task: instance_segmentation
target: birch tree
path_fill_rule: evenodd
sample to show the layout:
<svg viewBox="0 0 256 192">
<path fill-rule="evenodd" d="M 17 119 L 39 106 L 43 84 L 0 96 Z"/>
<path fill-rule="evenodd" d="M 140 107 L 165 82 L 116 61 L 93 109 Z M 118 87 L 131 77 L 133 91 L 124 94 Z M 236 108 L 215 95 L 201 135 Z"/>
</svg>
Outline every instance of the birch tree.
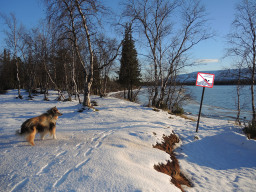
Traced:
<svg viewBox="0 0 256 192">
<path fill-rule="evenodd" d="M 70 40 L 72 40 L 79 60 L 83 67 L 84 73 L 84 95 L 83 106 L 91 106 L 90 99 L 90 94 L 91 88 L 93 81 L 93 69 L 94 51 L 93 42 L 96 38 L 96 36 L 100 21 L 105 10 L 104 6 L 101 5 L 98 0 L 93 1 L 85 0 L 47 0 L 48 6 L 48 14 L 49 18 L 53 18 L 57 21 L 60 22 L 59 27 L 63 30 L 62 33 L 66 35 L 68 34 L 72 34 L 72 37 L 69 36 Z M 83 47 L 85 52 L 89 53 L 89 63 L 85 55 L 81 54 Z M 85 46 L 81 46 L 79 43 L 83 37 L 86 41 Z M 79 32 L 80 36 L 77 36 Z"/>
<path fill-rule="evenodd" d="M 20 38 L 20 33 L 22 30 L 22 26 L 18 26 L 17 20 L 15 15 L 12 13 L 11 12 L 10 16 L 2 15 L 2 14 L 0 15 L 4 20 L 6 27 L 7 25 L 7 30 L 5 31 L 6 37 L 7 35 L 6 42 L 6 43 L 9 48 L 9 50 L 11 50 L 13 57 L 14 62 L 15 60 L 16 70 L 16 76 L 18 87 L 18 97 L 16 98 L 22 99 L 22 96 L 20 90 L 21 88 L 19 66 L 18 53 L 19 45 L 21 37 Z"/>
<path fill-rule="evenodd" d="M 83 26 L 84 29 L 86 34 L 87 43 L 88 49 L 89 47 L 90 61 L 89 66 L 87 70 L 85 70 L 85 79 L 84 95 L 83 106 L 91 106 L 90 99 L 90 92 L 93 81 L 93 70 L 94 64 L 93 62 L 94 56 L 91 39 L 90 29 L 88 26 L 88 18 L 87 18 L 90 14 L 83 12 L 83 6 L 85 6 L 84 9 L 86 11 L 90 11 L 92 14 L 93 16 L 97 11 L 98 7 L 94 5 L 96 5 L 97 1 L 88 1 L 84 0 L 80 1 L 79 0 L 75 0 L 75 3 L 78 11 L 81 17 Z"/>
<path fill-rule="evenodd" d="M 98 67 L 93 69 L 98 72 L 100 77 L 99 89 L 100 89 L 99 93 L 101 96 L 105 96 L 107 92 L 107 87 L 109 79 L 110 72 L 113 67 L 115 59 L 118 57 L 120 48 L 121 48 L 122 43 L 121 41 L 118 45 L 118 41 L 114 38 L 109 38 L 103 34 L 101 34 L 97 37 L 96 44 L 96 53 L 98 60 Z"/>
<path fill-rule="evenodd" d="M 251 94 L 252 119 L 253 126 L 256 122 L 255 100 L 254 91 L 255 78 L 256 60 L 256 2 L 253 0 L 244 0 L 238 4 L 236 8 L 236 12 L 235 19 L 232 24 L 232 32 L 228 36 L 229 45 L 230 45 L 228 52 L 230 56 L 234 56 L 242 65 L 241 67 L 249 69 L 250 80 Z"/>
<path fill-rule="evenodd" d="M 207 39 L 213 36 L 208 28 L 207 30 L 205 10 L 198 0 L 179 1 L 173 0 L 172 1 L 166 0 L 129 0 L 126 4 L 126 8 L 124 14 L 126 16 L 137 25 L 139 33 L 144 35 L 147 42 L 145 46 L 149 48 L 148 58 L 152 61 L 153 65 L 154 85 L 152 101 L 152 105 L 158 107 L 162 107 L 166 98 L 167 86 L 170 82 L 171 76 L 178 74 L 179 71 L 190 64 L 187 61 L 187 54 L 191 51 L 193 47 L 202 41 Z M 160 84 L 160 90 L 158 87 Z"/>
</svg>

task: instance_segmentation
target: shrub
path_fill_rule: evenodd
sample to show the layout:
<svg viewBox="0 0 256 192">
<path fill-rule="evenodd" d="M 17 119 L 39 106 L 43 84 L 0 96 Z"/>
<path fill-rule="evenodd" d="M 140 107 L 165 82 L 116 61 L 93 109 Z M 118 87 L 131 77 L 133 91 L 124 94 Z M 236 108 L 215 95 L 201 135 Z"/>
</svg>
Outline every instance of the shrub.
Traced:
<svg viewBox="0 0 256 192">
<path fill-rule="evenodd" d="M 177 104 L 173 104 L 175 105 L 173 106 L 171 112 L 176 115 L 180 115 L 184 114 L 184 109 Z"/>
<path fill-rule="evenodd" d="M 246 135 L 247 135 L 248 139 L 256 139 L 256 122 L 252 121 L 251 123 L 250 121 L 246 127 L 246 124 L 243 130 Z"/>
</svg>

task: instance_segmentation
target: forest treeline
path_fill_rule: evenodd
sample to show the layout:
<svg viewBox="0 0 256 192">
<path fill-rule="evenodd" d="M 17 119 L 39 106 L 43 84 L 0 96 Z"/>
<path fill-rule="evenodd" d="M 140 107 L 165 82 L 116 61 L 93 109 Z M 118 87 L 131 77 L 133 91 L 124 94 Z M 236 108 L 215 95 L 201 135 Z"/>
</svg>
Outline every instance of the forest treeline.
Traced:
<svg viewBox="0 0 256 192">
<path fill-rule="evenodd" d="M 71 99 L 72 96 L 79 93 L 79 94 L 83 93 L 84 85 L 84 76 L 85 76 L 82 65 L 78 62 L 73 60 L 72 56 L 72 52 L 68 49 L 62 48 L 56 52 L 56 54 L 43 58 L 44 60 L 39 56 L 39 53 L 34 55 L 33 54 L 29 55 L 25 61 L 18 57 L 17 58 L 13 58 L 8 50 L 4 50 L 3 55 L 0 61 L 2 64 L 0 70 L 0 90 L 15 89 L 21 88 L 29 91 L 29 97 L 33 98 L 31 93 L 36 91 L 45 94 L 45 98 L 47 101 L 47 93 L 49 89 L 59 90 L 60 94 L 60 99 Z M 98 60 L 95 55 L 94 64 L 94 74 L 93 79 L 94 83 L 91 89 L 91 93 L 97 95 L 103 95 L 110 91 L 116 91 L 121 89 L 121 87 L 116 79 L 110 79 L 108 75 L 107 68 L 100 70 L 99 67 Z M 70 98 L 65 98 L 60 92 L 67 92 Z M 17 65 L 18 67 L 18 77 L 17 79 Z"/>
</svg>

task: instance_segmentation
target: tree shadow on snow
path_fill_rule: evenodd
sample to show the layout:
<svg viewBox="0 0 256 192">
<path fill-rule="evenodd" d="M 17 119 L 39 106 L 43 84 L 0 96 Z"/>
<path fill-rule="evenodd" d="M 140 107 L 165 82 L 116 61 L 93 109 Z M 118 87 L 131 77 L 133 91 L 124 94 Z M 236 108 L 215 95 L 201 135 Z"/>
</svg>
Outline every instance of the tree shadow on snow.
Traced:
<svg viewBox="0 0 256 192">
<path fill-rule="evenodd" d="M 256 142 L 252 140 L 248 140 L 245 136 L 234 132 L 229 131 L 217 135 L 205 137 L 200 140 L 197 140 L 184 145 L 182 152 L 186 154 L 186 160 L 193 163 L 203 166 L 209 167 L 217 170 L 238 169 L 242 167 L 253 168 L 251 167 L 256 167 L 256 162 L 254 158 L 256 155 Z"/>
</svg>

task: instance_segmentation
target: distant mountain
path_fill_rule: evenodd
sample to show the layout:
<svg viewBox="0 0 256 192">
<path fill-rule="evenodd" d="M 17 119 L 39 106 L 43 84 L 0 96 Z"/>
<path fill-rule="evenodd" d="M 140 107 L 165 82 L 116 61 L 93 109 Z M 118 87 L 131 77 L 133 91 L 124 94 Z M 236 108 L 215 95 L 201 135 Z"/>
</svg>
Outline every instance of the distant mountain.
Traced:
<svg viewBox="0 0 256 192">
<path fill-rule="evenodd" d="M 181 82 L 188 84 L 194 84 L 196 83 L 197 75 L 198 72 L 214 74 L 215 76 L 214 80 L 214 84 L 236 84 L 238 79 L 239 70 L 237 69 L 227 69 L 229 70 L 225 70 L 207 71 L 202 71 L 194 72 L 186 74 L 182 74 L 178 76 L 178 81 Z M 249 69 L 242 69 L 241 72 L 241 81 L 246 84 L 246 80 L 250 78 L 250 76 Z"/>
</svg>

